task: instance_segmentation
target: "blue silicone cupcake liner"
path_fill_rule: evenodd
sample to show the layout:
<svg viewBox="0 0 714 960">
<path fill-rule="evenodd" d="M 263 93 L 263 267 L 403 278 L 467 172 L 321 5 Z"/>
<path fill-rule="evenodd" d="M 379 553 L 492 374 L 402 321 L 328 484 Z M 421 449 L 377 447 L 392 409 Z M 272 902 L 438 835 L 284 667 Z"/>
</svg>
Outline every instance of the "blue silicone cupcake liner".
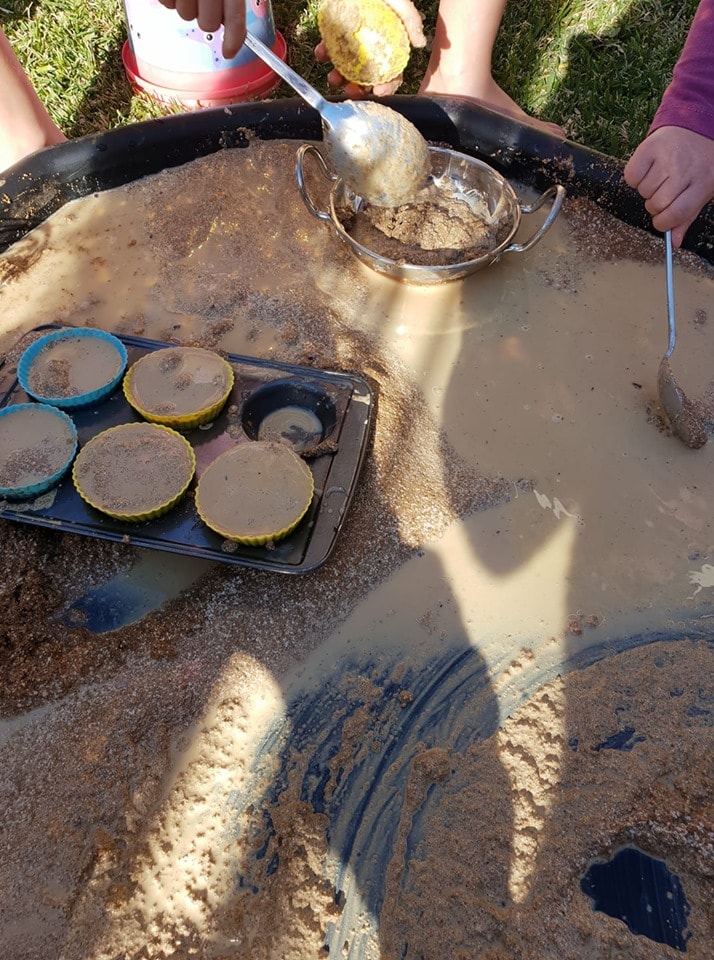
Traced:
<svg viewBox="0 0 714 960">
<path fill-rule="evenodd" d="M 21 486 L 4 487 L 0 485 L 0 497 L 13 500 L 20 499 L 29 499 L 47 491 L 57 484 L 69 469 L 76 454 L 78 445 L 78 439 L 76 427 L 71 418 L 53 405 L 30 402 L 12 405 L 0 409 L 0 419 L 11 416 L 22 410 L 29 409 L 35 410 L 40 409 L 48 411 L 60 419 L 69 427 L 73 442 L 66 460 L 61 467 L 43 479 L 34 483 Z"/>
<path fill-rule="evenodd" d="M 55 331 L 38 339 L 25 350 L 19 361 L 17 374 L 19 382 L 24 391 L 40 402 L 65 409 L 69 409 L 89 405 L 109 395 L 121 381 L 127 365 L 127 352 L 123 343 L 116 337 L 102 330 L 94 328 L 75 328 Z M 113 346 L 120 358 L 120 368 L 112 379 L 94 390 L 68 397 L 52 397 L 41 395 L 29 387 L 29 376 L 32 365 L 43 349 L 54 342 L 62 340 L 80 340 L 86 338 L 99 339 Z"/>
</svg>

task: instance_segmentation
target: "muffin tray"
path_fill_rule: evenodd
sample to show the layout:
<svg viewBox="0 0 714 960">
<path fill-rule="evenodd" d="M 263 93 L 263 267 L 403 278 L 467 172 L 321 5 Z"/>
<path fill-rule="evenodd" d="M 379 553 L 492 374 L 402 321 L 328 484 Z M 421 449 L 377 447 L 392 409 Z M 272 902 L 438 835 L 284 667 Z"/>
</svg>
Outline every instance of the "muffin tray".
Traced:
<svg viewBox="0 0 714 960">
<path fill-rule="evenodd" d="M 315 478 L 315 496 L 305 517 L 293 533 L 269 546 L 257 547 L 227 542 L 199 519 L 193 500 L 196 478 L 180 503 L 164 516 L 142 523 L 121 522 L 93 510 L 76 492 L 69 473 L 55 488 L 33 501 L 0 501 L 0 518 L 204 559 L 289 573 L 302 573 L 314 570 L 327 560 L 341 531 L 365 458 L 374 416 L 375 402 L 370 384 L 361 376 L 231 354 L 225 355 L 236 377 L 228 402 L 212 424 L 184 432 L 197 457 L 196 477 L 220 454 L 236 443 L 258 440 L 263 423 L 282 418 L 281 432 L 304 457 Z M 141 420 L 126 401 L 120 384 L 108 398 L 70 412 L 78 432 L 80 447 L 98 433 L 112 426 Z M 16 366 L 7 364 L 0 368 L 0 407 L 31 400 L 18 382 Z M 129 336 L 118 336 L 127 349 L 129 366 L 148 351 L 176 344 Z M 34 334 L 56 329 L 53 324 L 36 328 Z"/>
</svg>

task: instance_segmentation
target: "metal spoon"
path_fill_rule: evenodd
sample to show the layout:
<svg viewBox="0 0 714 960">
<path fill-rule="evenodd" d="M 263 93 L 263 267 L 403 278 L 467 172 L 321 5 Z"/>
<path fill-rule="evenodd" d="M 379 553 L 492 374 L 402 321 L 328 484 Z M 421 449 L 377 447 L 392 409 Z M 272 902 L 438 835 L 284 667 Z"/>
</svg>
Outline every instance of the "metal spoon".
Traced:
<svg viewBox="0 0 714 960">
<path fill-rule="evenodd" d="M 409 202 L 426 183 L 430 172 L 430 158 L 426 142 L 414 125 L 394 110 L 373 101 L 347 101 L 333 103 L 326 100 L 267 46 L 248 31 L 245 41 L 246 46 L 270 67 L 321 115 L 324 140 L 330 153 L 335 172 L 355 194 L 378 206 L 393 207 Z"/>
<path fill-rule="evenodd" d="M 707 441 L 707 433 L 701 418 L 690 401 L 678 385 L 673 375 L 670 362 L 676 343 L 673 282 L 672 243 L 670 231 L 665 231 L 666 251 L 666 273 L 669 338 L 668 348 L 660 363 L 657 380 L 660 401 L 677 436 L 688 446 L 693 449 L 701 448 Z"/>
</svg>

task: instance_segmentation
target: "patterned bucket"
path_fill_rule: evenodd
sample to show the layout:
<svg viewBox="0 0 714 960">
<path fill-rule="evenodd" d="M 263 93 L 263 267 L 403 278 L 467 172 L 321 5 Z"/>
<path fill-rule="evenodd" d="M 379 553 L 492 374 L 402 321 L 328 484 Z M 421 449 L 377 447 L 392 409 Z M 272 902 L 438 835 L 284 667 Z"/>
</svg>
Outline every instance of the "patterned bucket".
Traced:
<svg viewBox="0 0 714 960">
<path fill-rule="evenodd" d="M 281 82 L 275 73 L 244 46 L 234 58 L 226 60 L 222 57 L 223 27 L 213 33 L 202 32 L 196 21 L 185 21 L 173 10 L 169 10 L 157 0 L 124 0 L 128 37 L 122 52 L 124 66 L 131 85 L 158 100 L 191 108 L 216 106 L 265 97 Z M 287 52 L 285 40 L 275 28 L 270 0 L 246 0 L 247 28 L 284 60 Z"/>
</svg>

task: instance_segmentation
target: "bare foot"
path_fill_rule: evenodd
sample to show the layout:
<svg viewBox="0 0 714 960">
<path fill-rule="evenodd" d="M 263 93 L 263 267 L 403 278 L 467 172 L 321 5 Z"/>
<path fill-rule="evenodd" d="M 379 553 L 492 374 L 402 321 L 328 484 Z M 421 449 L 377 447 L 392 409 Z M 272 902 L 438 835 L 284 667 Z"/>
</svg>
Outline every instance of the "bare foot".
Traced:
<svg viewBox="0 0 714 960">
<path fill-rule="evenodd" d="M 557 124 L 540 120 L 529 115 L 491 78 L 481 84 L 469 84 L 464 82 L 464 78 L 460 77 L 456 80 L 444 79 L 437 70 L 431 73 L 427 71 L 418 93 L 424 95 L 442 95 L 465 96 L 477 101 L 490 109 L 514 118 L 522 122 L 564 139 L 566 138 L 565 131 Z"/>
</svg>

